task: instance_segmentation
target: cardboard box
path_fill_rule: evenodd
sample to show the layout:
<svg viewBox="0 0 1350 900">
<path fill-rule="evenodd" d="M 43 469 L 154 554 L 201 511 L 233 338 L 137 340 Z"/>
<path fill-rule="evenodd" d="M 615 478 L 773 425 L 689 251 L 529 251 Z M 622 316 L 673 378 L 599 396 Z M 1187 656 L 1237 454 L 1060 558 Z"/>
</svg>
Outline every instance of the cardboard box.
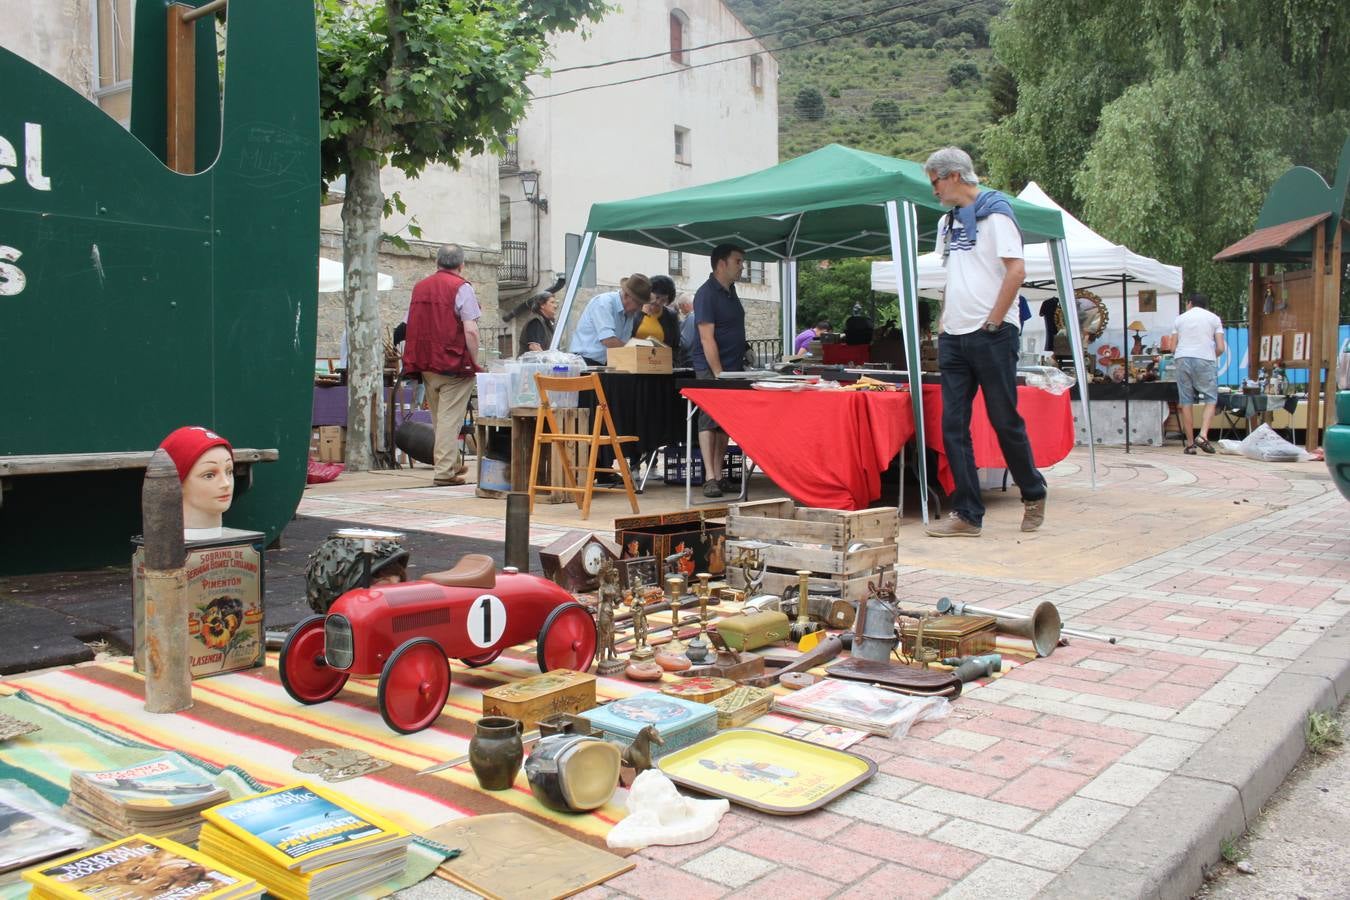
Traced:
<svg viewBox="0 0 1350 900">
<path fill-rule="evenodd" d="M 310 459 L 318 460 L 320 456 L 320 437 L 319 428 L 312 429 L 311 438 L 308 455 Z"/>
<path fill-rule="evenodd" d="M 343 462 L 345 454 L 345 428 L 341 426 L 320 426 L 319 431 L 319 453 L 318 457 L 321 462 Z"/>
<path fill-rule="evenodd" d="M 634 338 L 625 347 L 609 348 L 607 355 L 607 365 L 615 370 L 638 374 L 671 374 L 673 370 L 673 357 L 671 348 L 658 341 L 650 340 L 642 340 Z"/>
<path fill-rule="evenodd" d="M 486 690 L 482 694 L 483 716 L 507 716 L 520 720 L 524 730 L 530 730 L 540 720 L 562 713 L 583 713 L 596 707 L 596 675 L 565 669 L 558 669 L 517 682 Z"/>
<path fill-rule="evenodd" d="M 620 517 L 615 519 L 615 540 L 621 545 L 621 557 L 654 556 L 659 564 L 663 564 L 666 557 L 685 549 L 693 550 L 692 557 L 682 562 L 680 572 L 691 578 L 696 573 L 707 572 L 716 576 L 725 572 L 726 548 L 726 528 L 722 521 L 729 508 L 725 506 L 711 506 L 698 509 L 661 514 Z"/>
</svg>

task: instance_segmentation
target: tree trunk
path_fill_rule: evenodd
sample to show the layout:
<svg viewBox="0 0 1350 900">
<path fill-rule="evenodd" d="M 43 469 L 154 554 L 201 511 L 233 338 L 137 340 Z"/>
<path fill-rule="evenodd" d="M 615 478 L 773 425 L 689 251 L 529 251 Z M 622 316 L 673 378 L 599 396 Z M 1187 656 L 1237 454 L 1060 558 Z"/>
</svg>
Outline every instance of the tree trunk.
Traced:
<svg viewBox="0 0 1350 900">
<path fill-rule="evenodd" d="M 371 158 L 352 147 L 346 194 L 342 211 L 345 276 L 344 289 L 348 346 L 348 425 L 345 460 L 348 471 L 365 471 L 372 468 L 377 455 L 385 452 L 383 378 L 384 356 L 377 286 L 378 251 L 381 239 L 384 198 L 381 187 L 379 158 Z"/>
</svg>

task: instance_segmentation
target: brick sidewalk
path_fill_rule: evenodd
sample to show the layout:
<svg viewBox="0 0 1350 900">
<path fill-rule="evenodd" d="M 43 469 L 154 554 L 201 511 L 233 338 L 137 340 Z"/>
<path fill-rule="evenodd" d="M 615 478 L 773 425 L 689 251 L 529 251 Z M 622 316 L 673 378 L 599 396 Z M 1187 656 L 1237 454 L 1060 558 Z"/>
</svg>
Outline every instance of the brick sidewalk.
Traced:
<svg viewBox="0 0 1350 900">
<path fill-rule="evenodd" d="M 1191 457 L 1168 451 L 1126 453 L 1098 449 L 1098 491 L 1089 491 L 1082 450 L 1046 472 L 1051 500 L 1045 532 L 1028 541 L 1006 524 L 1016 496 L 995 497 L 982 538 L 961 543 L 959 566 L 946 566 L 910 523 L 901 527 L 901 599 L 914 605 L 947 595 L 991 606 L 1028 611 L 1042 600 L 1054 601 L 1067 623 L 1123 638 L 1117 646 L 1082 639 L 959 699 L 945 721 L 919 724 L 900 740 L 870 737 L 854 748 L 879 762 L 880 773 L 860 789 L 809 815 L 784 819 L 733 807 L 714 838 L 701 844 L 641 850 L 637 869 L 582 897 L 695 898 L 935 897 L 1013 900 L 1033 896 L 1147 797 L 1329 627 L 1350 611 L 1350 539 L 1344 526 L 1347 508 L 1321 463 L 1275 465 L 1227 457 Z M 427 499 L 423 490 L 306 497 L 302 513 L 491 538 L 500 535 L 501 523 L 487 516 L 447 516 L 444 509 L 399 511 L 400 501 Z M 1078 540 L 1085 531 L 1132 559 L 1120 565 Z M 537 525 L 532 535 L 536 546 L 552 539 L 564 526 Z M 1134 523 L 1102 531 L 1101 504 L 1116 504 L 1107 520 Z M 1168 504 L 1169 515 L 1149 524 L 1150 509 Z M 445 884 L 435 896 L 469 896 Z M 1007 578 L 1008 569 L 1042 576 Z M 609 523 L 594 514 L 591 528 Z"/>
</svg>

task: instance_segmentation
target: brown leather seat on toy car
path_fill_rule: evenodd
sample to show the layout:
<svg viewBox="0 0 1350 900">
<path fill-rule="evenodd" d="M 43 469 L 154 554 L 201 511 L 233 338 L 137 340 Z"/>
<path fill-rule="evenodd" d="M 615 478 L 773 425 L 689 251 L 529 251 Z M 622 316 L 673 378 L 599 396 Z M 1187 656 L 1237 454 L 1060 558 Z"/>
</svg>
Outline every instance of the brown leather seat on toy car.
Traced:
<svg viewBox="0 0 1350 900">
<path fill-rule="evenodd" d="M 495 586 L 495 563 L 490 556 L 479 554 L 465 554 L 451 570 L 423 574 L 420 579 L 449 587 L 466 587 L 491 588 Z"/>
</svg>

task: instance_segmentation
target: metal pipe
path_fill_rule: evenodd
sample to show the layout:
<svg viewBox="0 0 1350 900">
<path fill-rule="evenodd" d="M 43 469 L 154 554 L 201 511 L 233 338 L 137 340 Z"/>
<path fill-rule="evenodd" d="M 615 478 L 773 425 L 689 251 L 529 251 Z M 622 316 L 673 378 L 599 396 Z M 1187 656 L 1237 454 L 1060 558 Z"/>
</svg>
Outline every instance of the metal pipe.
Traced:
<svg viewBox="0 0 1350 900">
<path fill-rule="evenodd" d="M 1005 618 L 1027 620 L 1032 619 L 1030 615 L 1008 611 L 974 606 L 963 602 L 953 601 L 949 598 L 943 597 L 937 602 L 936 607 L 939 613 L 944 614 L 965 615 L 969 614 L 991 616 L 998 618 Z M 1060 632 L 1064 634 L 1116 644 L 1118 639 L 1114 636 L 1103 635 L 1077 629 L 1061 627 Z"/>
<path fill-rule="evenodd" d="M 185 23 L 189 23 L 227 7 L 229 0 L 211 0 L 213 1 L 186 12 L 181 15 L 181 21 Z"/>
</svg>

